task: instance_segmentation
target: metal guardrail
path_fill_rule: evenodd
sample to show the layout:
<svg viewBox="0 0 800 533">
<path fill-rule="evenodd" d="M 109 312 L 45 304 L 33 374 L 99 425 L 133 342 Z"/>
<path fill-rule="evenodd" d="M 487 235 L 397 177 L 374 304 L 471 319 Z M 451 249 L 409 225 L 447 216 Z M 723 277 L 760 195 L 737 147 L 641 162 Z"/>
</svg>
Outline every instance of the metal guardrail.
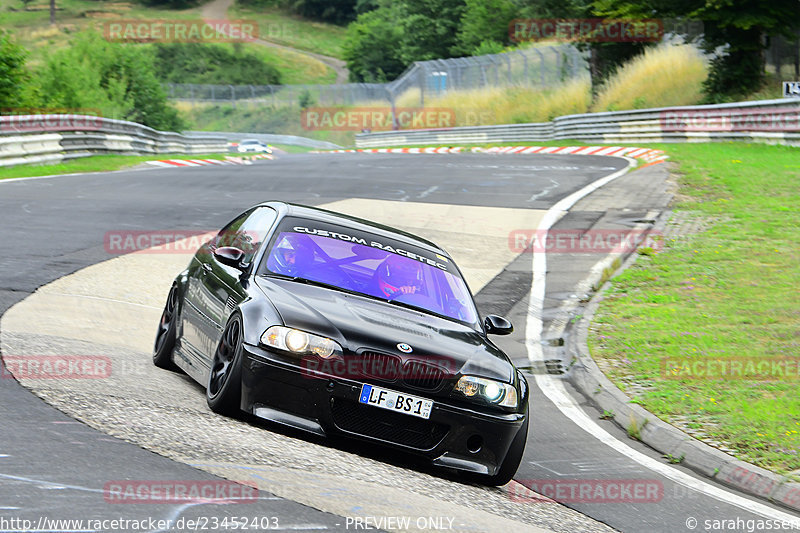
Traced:
<svg viewBox="0 0 800 533">
<path fill-rule="evenodd" d="M 713 105 L 706 105 L 583 114 L 557 117 L 552 122 L 510 125 L 462 127 L 422 130 L 406 130 L 356 134 L 356 146 L 360 148 L 383 147 L 403 145 L 494 143 L 523 143 L 565 140 L 600 143 L 739 141 L 768 142 L 800 146 L 800 99 L 781 99 Z"/>
<path fill-rule="evenodd" d="M 227 132 L 211 132 L 189 131 L 184 133 L 193 137 L 216 137 L 223 138 L 231 142 L 239 142 L 244 139 L 255 139 L 268 144 L 278 144 L 300 146 L 318 149 L 340 149 L 340 146 L 330 142 L 318 140 L 300 136 L 275 134 L 253 133 Z"/>
<path fill-rule="evenodd" d="M 55 162 L 103 153 L 110 154 L 137 155 L 171 153 L 183 153 L 190 154 L 228 151 L 226 138 L 209 136 L 195 137 L 172 132 L 163 132 L 132 122 L 85 115 L 51 114 L 47 115 L 16 115 L 0 116 L 0 166 L 11 166 L 28 163 Z"/>
</svg>

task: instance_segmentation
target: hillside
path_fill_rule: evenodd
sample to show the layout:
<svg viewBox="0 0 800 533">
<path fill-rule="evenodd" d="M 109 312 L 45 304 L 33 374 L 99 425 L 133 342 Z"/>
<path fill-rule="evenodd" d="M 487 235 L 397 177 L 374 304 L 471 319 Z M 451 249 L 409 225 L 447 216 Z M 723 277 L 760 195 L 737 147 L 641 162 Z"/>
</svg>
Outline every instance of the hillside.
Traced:
<svg viewBox="0 0 800 533">
<path fill-rule="evenodd" d="M 234 4 L 234 0 L 216 0 L 188 9 L 167 9 L 146 6 L 137 2 L 94 0 L 57 0 L 56 25 L 52 27 L 49 22 L 49 4 L 42 0 L 31 0 L 27 4 L 21 0 L 11 0 L 0 7 L 0 26 L 10 32 L 15 40 L 30 52 L 29 65 L 35 67 L 42 64 L 44 59 L 53 49 L 67 46 L 72 35 L 84 29 L 93 27 L 102 32 L 108 23 L 117 20 L 222 19 L 225 12 L 230 19 L 243 18 L 257 21 L 259 40 L 241 45 L 242 50 L 256 54 L 280 72 L 282 84 L 332 83 L 348 76 L 340 58 L 344 29 L 338 26 L 304 19 L 273 6 L 262 7 L 257 10 L 240 8 Z M 227 80 L 221 79 L 218 83 L 225 84 Z"/>
</svg>

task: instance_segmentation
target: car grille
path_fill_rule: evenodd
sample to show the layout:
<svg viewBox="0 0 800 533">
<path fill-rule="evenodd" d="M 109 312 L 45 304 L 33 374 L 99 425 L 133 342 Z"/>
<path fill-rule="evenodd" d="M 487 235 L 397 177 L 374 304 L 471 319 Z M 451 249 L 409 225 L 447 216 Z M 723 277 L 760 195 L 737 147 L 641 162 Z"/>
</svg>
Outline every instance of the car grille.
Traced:
<svg viewBox="0 0 800 533">
<path fill-rule="evenodd" d="M 449 426 L 409 415 L 397 413 L 339 398 L 334 398 L 332 406 L 333 422 L 342 430 L 422 450 L 430 450 L 440 443 L 447 433 Z"/>
<path fill-rule="evenodd" d="M 397 356 L 370 351 L 366 351 L 357 356 L 359 363 L 356 367 L 362 376 L 379 380 L 392 382 L 396 381 L 399 376 L 402 363 L 401 359 Z"/>
<path fill-rule="evenodd" d="M 361 377 L 370 378 L 388 382 L 394 382 L 401 378 L 404 384 L 415 389 L 429 391 L 437 391 L 443 384 L 447 374 L 441 367 L 417 360 L 411 360 L 404 363 L 398 356 L 371 351 L 365 351 L 353 357 L 357 364 L 353 367 Z"/>
<path fill-rule="evenodd" d="M 410 387 L 422 390 L 434 391 L 439 389 L 442 385 L 445 379 L 446 375 L 445 371 L 437 366 L 431 365 L 421 361 L 412 360 L 406 362 L 403 368 L 403 382 Z"/>
</svg>

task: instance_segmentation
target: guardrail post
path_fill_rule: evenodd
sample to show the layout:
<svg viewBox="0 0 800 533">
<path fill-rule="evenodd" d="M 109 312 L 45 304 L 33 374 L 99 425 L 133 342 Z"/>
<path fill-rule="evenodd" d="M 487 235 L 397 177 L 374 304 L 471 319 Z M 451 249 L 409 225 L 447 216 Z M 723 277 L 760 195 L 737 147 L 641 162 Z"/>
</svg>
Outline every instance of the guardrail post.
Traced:
<svg viewBox="0 0 800 533">
<path fill-rule="evenodd" d="M 420 70 L 421 82 L 419 83 L 420 89 L 420 107 L 424 107 L 424 98 L 425 84 L 427 80 L 427 67 L 422 67 Z"/>
<path fill-rule="evenodd" d="M 540 59 L 540 86 L 543 87 L 545 86 L 544 75 L 545 64 L 544 55 L 539 50 L 534 48 L 534 50 L 539 57 Z"/>
</svg>

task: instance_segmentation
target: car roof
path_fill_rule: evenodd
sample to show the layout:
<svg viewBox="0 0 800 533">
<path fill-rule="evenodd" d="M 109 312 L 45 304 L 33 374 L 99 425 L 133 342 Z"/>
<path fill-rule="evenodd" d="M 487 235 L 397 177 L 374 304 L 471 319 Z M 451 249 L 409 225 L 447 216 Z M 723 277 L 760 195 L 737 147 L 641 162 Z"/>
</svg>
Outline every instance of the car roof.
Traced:
<svg viewBox="0 0 800 533">
<path fill-rule="evenodd" d="M 424 249 L 442 254 L 449 258 L 450 256 L 443 248 L 428 240 L 408 232 L 367 220 L 320 208 L 285 202 L 265 202 L 259 205 L 276 207 L 283 216 L 294 216 L 336 224 L 377 235 L 400 240 Z"/>
</svg>

